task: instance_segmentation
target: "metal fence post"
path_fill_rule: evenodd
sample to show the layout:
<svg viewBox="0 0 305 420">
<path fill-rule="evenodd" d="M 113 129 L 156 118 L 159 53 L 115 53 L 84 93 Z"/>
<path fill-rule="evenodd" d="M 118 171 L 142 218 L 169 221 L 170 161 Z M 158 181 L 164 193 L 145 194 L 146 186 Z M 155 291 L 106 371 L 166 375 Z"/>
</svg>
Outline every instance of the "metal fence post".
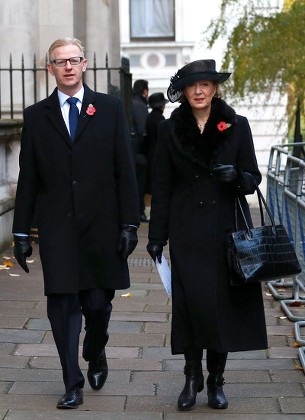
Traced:
<svg viewBox="0 0 305 420">
<path fill-rule="evenodd" d="M 25 63 L 24 55 L 22 55 L 20 66 L 14 67 L 13 63 L 12 54 L 10 54 L 8 68 L 3 68 L 0 64 L 0 118 L 11 118 L 9 119 L 19 118 L 25 107 L 38 101 L 49 95 L 49 73 L 47 68 L 48 60 L 48 55 L 45 56 L 44 66 L 38 67 L 36 56 L 34 53 L 32 66 L 26 68 Z M 104 67 L 98 67 L 96 53 L 94 53 L 93 64 L 92 68 L 88 67 L 84 79 L 85 81 L 87 75 L 92 75 L 92 85 L 93 90 L 97 90 L 97 86 L 101 84 L 107 88 L 107 93 L 116 96 L 120 96 L 124 104 L 126 112 L 126 115 L 129 125 L 131 117 L 131 82 L 132 76 L 129 69 L 129 60 L 124 57 L 121 61 L 121 66 L 114 68 L 109 66 L 108 54 L 106 54 Z M 112 84 L 112 72 L 116 72 L 118 76 L 115 82 L 116 86 Z M 21 74 L 20 80 L 15 78 L 14 74 L 20 72 Z M 18 108 L 16 105 L 15 91 L 18 93 Z M 44 77 L 38 77 L 40 73 Z"/>
</svg>

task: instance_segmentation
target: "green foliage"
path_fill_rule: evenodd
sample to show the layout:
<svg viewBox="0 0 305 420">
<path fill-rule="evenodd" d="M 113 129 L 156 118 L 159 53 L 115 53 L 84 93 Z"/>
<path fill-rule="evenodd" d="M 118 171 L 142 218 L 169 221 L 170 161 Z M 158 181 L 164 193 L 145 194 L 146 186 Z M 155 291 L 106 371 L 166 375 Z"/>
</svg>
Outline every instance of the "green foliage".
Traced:
<svg viewBox="0 0 305 420">
<path fill-rule="evenodd" d="M 247 97 L 251 98 L 258 93 L 271 92 L 274 85 L 282 93 L 287 93 L 292 100 L 289 101 L 289 114 L 296 105 L 296 98 L 300 97 L 301 107 L 305 97 L 305 0 L 296 0 L 290 8 L 272 13 L 272 9 L 260 8 L 260 6 L 266 6 L 266 1 L 222 0 L 219 19 L 212 21 L 206 33 L 209 46 L 213 45 L 220 37 L 227 36 L 227 46 L 222 65 L 222 71 L 233 71 L 228 88 L 233 96 L 241 98 Z M 232 19 L 236 21 L 231 25 Z"/>
</svg>

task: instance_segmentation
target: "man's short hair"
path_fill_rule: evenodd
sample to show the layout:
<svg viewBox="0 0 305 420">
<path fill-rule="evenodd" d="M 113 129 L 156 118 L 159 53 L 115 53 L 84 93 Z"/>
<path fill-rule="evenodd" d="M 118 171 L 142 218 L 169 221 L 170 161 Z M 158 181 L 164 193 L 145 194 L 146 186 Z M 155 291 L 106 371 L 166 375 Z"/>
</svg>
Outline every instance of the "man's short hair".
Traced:
<svg viewBox="0 0 305 420">
<path fill-rule="evenodd" d="M 143 95 L 144 91 L 147 90 L 148 90 L 148 81 L 143 79 L 139 79 L 135 81 L 133 86 L 132 93 L 135 95 Z"/>
<path fill-rule="evenodd" d="M 85 48 L 83 46 L 81 42 L 81 41 L 76 38 L 72 38 L 66 37 L 67 38 L 58 39 L 53 42 L 49 48 L 48 53 L 48 59 L 50 63 L 53 59 L 52 55 L 54 50 L 59 47 L 61 47 L 69 45 L 74 45 L 78 47 L 80 51 L 80 56 L 83 57 L 84 57 Z"/>
</svg>

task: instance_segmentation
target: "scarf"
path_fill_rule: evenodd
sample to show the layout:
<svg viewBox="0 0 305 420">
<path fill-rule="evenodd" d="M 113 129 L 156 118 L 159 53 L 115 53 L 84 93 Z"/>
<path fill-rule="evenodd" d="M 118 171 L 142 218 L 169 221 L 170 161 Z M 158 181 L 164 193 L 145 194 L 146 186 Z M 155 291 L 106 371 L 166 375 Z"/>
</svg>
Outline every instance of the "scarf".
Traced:
<svg viewBox="0 0 305 420">
<path fill-rule="evenodd" d="M 178 152 L 188 159 L 208 169 L 212 167 L 224 143 L 232 133 L 233 128 L 236 123 L 236 112 L 225 101 L 219 98 L 213 98 L 211 106 L 211 112 L 209 118 L 206 123 L 203 133 L 201 135 L 191 108 L 188 102 L 183 103 L 176 109 L 172 113 L 170 118 L 171 124 L 171 133 L 173 142 Z"/>
</svg>

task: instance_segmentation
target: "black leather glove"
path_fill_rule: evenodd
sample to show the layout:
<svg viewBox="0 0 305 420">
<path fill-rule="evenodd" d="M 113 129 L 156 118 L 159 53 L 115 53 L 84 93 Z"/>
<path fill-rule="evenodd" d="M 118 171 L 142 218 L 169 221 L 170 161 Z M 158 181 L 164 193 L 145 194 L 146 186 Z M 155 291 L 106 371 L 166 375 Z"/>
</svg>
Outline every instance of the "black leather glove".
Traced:
<svg viewBox="0 0 305 420">
<path fill-rule="evenodd" d="M 156 258 L 160 264 L 162 259 L 163 246 L 162 244 L 158 244 L 154 242 L 149 241 L 149 242 L 146 247 L 149 254 L 155 263 L 156 262 Z"/>
<path fill-rule="evenodd" d="M 31 245 L 29 236 L 20 236 L 14 235 L 14 255 L 18 263 L 23 269 L 26 273 L 30 273 L 28 267 L 26 263 L 26 257 L 28 257 L 32 255 L 32 247 Z"/>
<path fill-rule="evenodd" d="M 118 238 L 118 250 L 119 254 L 122 258 L 123 259 L 127 259 L 129 255 L 133 252 L 136 247 L 138 242 L 137 231 L 137 226 L 130 225 L 124 224 Z"/>
<path fill-rule="evenodd" d="M 233 182 L 237 177 L 237 171 L 233 165 L 227 165 L 219 164 L 214 167 L 212 172 L 215 174 L 220 181 L 228 183 Z"/>
</svg>

